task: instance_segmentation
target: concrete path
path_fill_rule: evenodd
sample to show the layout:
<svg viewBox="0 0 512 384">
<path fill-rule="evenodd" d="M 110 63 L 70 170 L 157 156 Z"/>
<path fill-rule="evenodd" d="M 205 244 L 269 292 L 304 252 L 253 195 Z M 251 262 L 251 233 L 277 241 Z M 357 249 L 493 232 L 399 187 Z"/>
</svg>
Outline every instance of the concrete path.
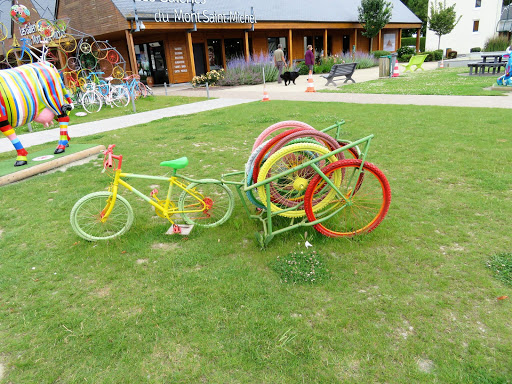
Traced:
<svg viewBox="0 0 512 384">
<path fill-rule="evenodd" d="M 266 84 L 266 90 L 271 100 L 313 101 L 322 102 L 340 102 L 364 104 L 428 105 L 437 106 L 462 107 L 505 108 L 512 109 L 512 93 L 506 96 L 447 96 L 425 95 L 398 95 L 376 94 L 332 93 L 314 92 L 316 93 L 306 93 L 308 76 L 300 76 L 296 81 L 296 85 L 291 84 L 287 86 L 275 82 Z M 254 85 L 252 86 L 228 87 L 214 87 L 209 90 L 210 97 L 223 98 L 246 98 L 262 100 L 263 96 L 263 85 Z M 189 84 L 176 87 L 168 87 L 166 94 L 180 96 L 206 96 L 206 88 L 192 88 Z M 378 79 L 378 67 L 356 70 L 353 77 L 357 83 Z M 313 75 L 315 90 L 334 89 L 332 85 L 326 86 L 326 80 L 318 74 Z M 438 62 L 427 62 L 422 65 L 427 70 L 432 70 L 438 67 Z M 165 94 L 164 87 L 156 87 L 155 92 L 161 95 Z M 489 76 L 489 87 L 495 79 Z M 339 86 L 343 86 L 343 80 L 335 82 Z"/>
<path fill-rule="evenodd" d="M 70 125 L 70 137 L 77 137 L 86 136 L 108 131 L 145 123 L 166 117 L 180 116 L 232 106 L 255 101 L 249 98 L 239 99 L 222 98 L 204 101 L 151 111 L 138 113 L 87 123 Z M 18 136 L 25 148 L 48 142 L 53 142 L 57 145 L 60 133 L 58 128 L 47 130 L 24 134 Z M 6 137 L 0 140 L 0 153 L 10 151 L 14 151 L 12 144 Z"/>
<path fill-rule="evenodd" d="M 320 102 L 338 102 L 368 104 L 430 105 L 434 106 L 463 107 L 505 108 L 512 109 L 512 95 L 491 97 L 487 96 L 450 96 L 414 95 L 357 94 L 306 92 L 308 76 L 300 76 L 296 81 L 296 85 L 288 85 L 273 83 L 266 84 L 266 89 L 271 100 L 313 101 Z M 145 123 L 165 117 L 170 117 L 191 114 L 256 101 L 263 100 L 263 86 L 258 84 L 253 86 L 227 87 L 218 87 L 210 88 L 210 96 L 215 99 L 152 111 L 129 115 L 88 123 L 70 125 L 71 137 L 80 137 Z M 192 88 L 190 84 L 166 87 L 154 87 L 154 93 L 158 95 L 206 97 L 206 88 Z M 19 135 L 20 140 L 26 148 L 39 144 L 58 141 L 59 128 L 49 130 Z M 378 79 L 378 67 L 356 70 L 353 76 L 356 82 L 363 82 Z M 334 89 L 333 85 L 326 87 L 326 80 L 318 75 L 313 75 L 315 90 L 328 89 Z M 0 152 L 14 151 L 13 146 L 7 138 L 0 138 Z M 427 62 L 422 66 L 427 70 L 432 70 L 438 67 L 438 62 Z M 343 81 L 338 81 L 337 85 L 343 85 Z"/>
</svg>

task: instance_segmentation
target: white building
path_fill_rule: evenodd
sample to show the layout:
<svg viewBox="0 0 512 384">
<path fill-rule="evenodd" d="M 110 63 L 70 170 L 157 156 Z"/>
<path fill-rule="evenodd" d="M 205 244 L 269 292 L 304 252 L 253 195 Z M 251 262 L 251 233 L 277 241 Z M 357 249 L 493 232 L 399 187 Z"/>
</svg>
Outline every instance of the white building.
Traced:
<svg viewBox="0 0 512 384">
<path fill-rule="evenodd" d="M 471 48 L 478 47 L 483 48 L 487 39 L 497 34 L 497 27 L 501 14 L 503 0 L 445 0 L 446 6 L 450 6 L 456 3 L 455 10 L 457 17 L 462 16 L 459 22 L 451 33 L 441 37 L 440 48 L 446 51 L 446 48 L 450 48 L 456 51 L 460 54 L 469 53 Z M 425 51 L 432 51 L 438 49 L 439 37 L 433 30 L 427 30 Z M 429 17 L 430 13 L 431 5 L 444 0 L 429 0 Z"/>
</svg>

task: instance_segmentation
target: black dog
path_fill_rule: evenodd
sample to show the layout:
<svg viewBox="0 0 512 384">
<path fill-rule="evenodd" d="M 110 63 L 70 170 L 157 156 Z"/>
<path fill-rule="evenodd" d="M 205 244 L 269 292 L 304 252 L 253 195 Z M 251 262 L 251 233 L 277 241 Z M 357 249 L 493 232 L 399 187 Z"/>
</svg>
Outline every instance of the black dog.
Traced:
<svg viewBox="0 0 512 384">
<path fill-rule="evenodd" d="M 294 85 L 296 85 L 295 83 L 295 79 L 299 76 L 299 72 L 295 71 L 293 72 L 286 72 L 280 75 L 280 76 L 285 82 L 285 86 L 289 85 L 287 84 L 293 82 Z"/>
</svg>

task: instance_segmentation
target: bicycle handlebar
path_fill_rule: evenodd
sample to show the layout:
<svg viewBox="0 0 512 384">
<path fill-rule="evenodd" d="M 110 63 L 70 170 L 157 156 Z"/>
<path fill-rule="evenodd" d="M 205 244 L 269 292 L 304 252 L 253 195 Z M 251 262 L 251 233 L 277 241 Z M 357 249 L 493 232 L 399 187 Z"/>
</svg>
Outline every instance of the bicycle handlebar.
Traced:
<svg viewBox="0 0 512 384">
<path fill-rule="evenodd" d="M 108 148 L 103 152 L 104 156 L 104 162 L 103 160 L 104 169 L 111 168 L 114 166 L 113 159 L 118 160 L 118 167 L 115 169 L 117 170 L 121 169 L 122 157 L 122 155 L 114 155 L 113 153 L 113 149 L 114 149 L 116 145 L 112 144 L 108 146 Z"/>
</svg>

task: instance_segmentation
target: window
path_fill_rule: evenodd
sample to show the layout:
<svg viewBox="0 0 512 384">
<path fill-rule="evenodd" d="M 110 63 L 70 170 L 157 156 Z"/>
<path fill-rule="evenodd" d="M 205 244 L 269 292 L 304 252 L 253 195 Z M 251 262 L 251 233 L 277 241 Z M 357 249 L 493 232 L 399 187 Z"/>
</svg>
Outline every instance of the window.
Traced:
<svg viewBox="0 0 512 384">
<path fill-rule="evenodd" d="M 220 39 L 207 39 L 208 53 L 208 59 L 210 67 L 210 70 L 217 70 L 223 68 L 222 57 L 222 47 Z"/>
<path fill-rule="evenodd" d="M 474 20 L 473 25 L 473 32 L 478 32 L 479 28 L 479 20 Z"/>
<path fill-rule="evenodd" d="M 476 8 L 481 7 L 481 0 L 476 0 L 475 7 Z"/>
<path fill-rule="evenodd" d="M 244 48 L 242 39 L 226 39 L 224 40 L 225 44 L 225 47 L 226 61 L 229 61 L 233 59 L 240 58 L 244 57 L 244 53 L 243 48 Z"/>
<path fill-rule="evenodd" d="M 286 37 L 270 37 L 267 39 L 268 45 L 269 55 L 273 56 L 273 52 L 277 49 L 278 44 L 282 44 L 282 49 L 285 55 L 286 58 L 287 54 L 287 50 Z"/>
</svg>

